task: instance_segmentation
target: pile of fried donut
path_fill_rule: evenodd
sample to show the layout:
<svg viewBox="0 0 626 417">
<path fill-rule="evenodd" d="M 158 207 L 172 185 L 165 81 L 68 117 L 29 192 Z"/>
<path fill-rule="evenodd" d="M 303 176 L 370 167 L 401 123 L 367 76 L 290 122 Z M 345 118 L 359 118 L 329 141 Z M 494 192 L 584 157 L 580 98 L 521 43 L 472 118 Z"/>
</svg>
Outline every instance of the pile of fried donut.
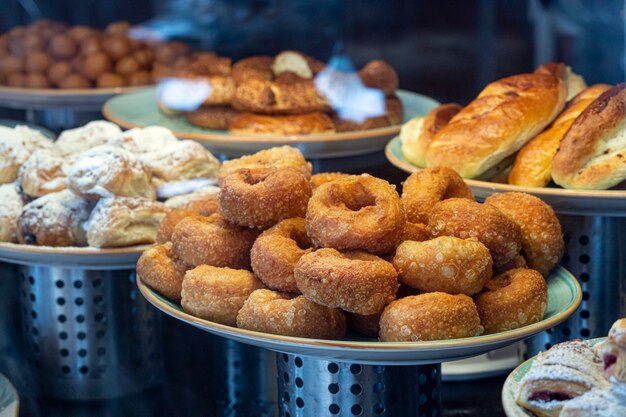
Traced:
<svg viewBox="0 0 626 417">
<path fill-rule="evenodd" d="M 229 58 L 215 56 L 199 55 L 190 63 L 174 72 L 173 77 L 184 80 L 207 83 L 211 87 L 210 92 L 198 109 L 184 113 L 191 124 L 210 129 L 227 130 L 235 134 L 263 134 L 290 135 L 343 132 L 376 128 L 401 124 L 403 119 L 402 103 L 395 94 L 398 87 L 398 77 L 396 71 L 386 62 L 379 60 L 372 61 L 365 66 L 351 79 L 349 74 L 338 72 L 328 73 L 335 91 L 355 81 L 365 88 L 379 90 L 385 98 L 384 113 L 357 121 L 347 119 L 334 111 L 332 101 L 316 84 L 316 80 L 323 71 L 331 71 L 325 64 L 305 54 L 294 51 L 285 51 L 275 56 L 255 56 L 242 59 L 233 64 Z M 167 114 L 178 113 L 162 99 L 158 106 Z"/>
<path fill-rule="evenodd" d="M 63 131 L 55 142 L 35 130 L 22 125 L 12 128 L 0 127 L 0 242 L 59 247 L 64 246 L 118 247 L 154 243 L 161 220 L 172 207 L 189 202 L 205 193 L 216 192 L 215 179 L 220 163 L 212 154 L 195 141 L 177 139 L 168 129 L 157 126 L 122 131 L 117 125 L 104 121 L 93 121 L 84 126 Z"/>
<path fill-rule="evenodd" d="M 517 193 L 496 194 L 479 205 L 459 175 L 447 168 L 429 168 L 413 174 L 405 181 L 401 197 L 389 182 L 366 174 L 321 173 L 311 176 L 311 167 L 296 149 L 282 146 L 223 163 L 218 174 L 219 193 L 170 212 L 161 223 L 157 245 L 144 252 L 137 265 L 138 276 L 147 286 L 180 305 L 188 313 L 210 321 L 260 332 L 311 338 L 342 338 L 348 329 L 384 341 L 421 341 L 469 337 L 519 328 L 541 320 L 546 312 L 548 291 L 545 278 L 563 255 L 564 245 L 561 227 L 551 207 L 532 195 Z"/>
<path fill-rule="evenodd" d="M 120 21 L 111 23 L 103 30 L 82 25 L 68 26 L 63 23 L 44 19 L 40 19 L 27 26 L 18 26 L 5 33 L 0 35 L 0 85 L 19 88 L 60 89 L 113 88 L 127 86 L 148 85 L 171 73 L 175 67 L 186 65 L 189 61 L 190 48 L 186 44 L 177 41 L 167 42 L 137 39 L 130 34 L 130 22 Z"/>
</svg>

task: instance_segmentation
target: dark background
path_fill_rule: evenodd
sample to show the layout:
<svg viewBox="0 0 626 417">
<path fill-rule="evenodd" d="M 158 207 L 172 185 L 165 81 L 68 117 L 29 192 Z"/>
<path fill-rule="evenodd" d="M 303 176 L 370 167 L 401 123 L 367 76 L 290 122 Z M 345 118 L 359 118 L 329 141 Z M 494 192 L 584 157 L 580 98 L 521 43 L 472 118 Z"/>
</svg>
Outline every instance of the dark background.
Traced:
<svg viewBox="0 0 626 417">
<path fill-rule="evenodd" d="M 561 60 L 569 64 L 590 83 L 602 82 L 617 83 L 624 79 L 624 2 L 620 0 L 591 1 L 587 0 L 441 0 L 433 1 L 371 0 L 43 0 L 1 0 L 0 5 L 0 30 L 4 31 L 20 24 L 26 24 L 39 17 L 45 17 L 73 24 L 87 24 L 102 27 L 115 20 L 125 19 L 135 24 L 146 24 L 161 31 L 165 36 L 186 40 L 199 49 L 211 50 L 235 58 L 256 54 L 273 54 L 285 49 L 298 49 L 327 61 L 334 52 L 345 52 L 358 67 L 372 59 L 385 58 L 398 70 L 402 88 L 429 95 L 443 101 L 468 102 L 489 81 L 515 73 L 529 71 L 542 62 Z"/>
</svg>

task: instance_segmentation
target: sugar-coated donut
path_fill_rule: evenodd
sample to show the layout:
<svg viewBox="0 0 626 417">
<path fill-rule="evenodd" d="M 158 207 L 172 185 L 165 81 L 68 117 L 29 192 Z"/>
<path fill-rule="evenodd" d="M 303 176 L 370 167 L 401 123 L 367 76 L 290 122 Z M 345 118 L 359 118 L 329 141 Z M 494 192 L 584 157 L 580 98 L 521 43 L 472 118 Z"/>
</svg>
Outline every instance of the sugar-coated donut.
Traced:
<svg viewBox="0 0 626 417">
<path fill-rule="evenodd" d="M 348 177 L 351 175 L 349 174 L 338 172 L 322 172 L 324 173 L 319 173 L 312 175 L 310 181 L 312 190 L 314 190 L 324 183 Z"/>
<path fill-rule="evenodd" d="M 413 223 L 409 221 L 406 221 L 403 234 L 401 240 L 401 242 L 409 240 L 419 242 L 425 241 L 431 239 L 430 233 L 428 231 L 425 224 L 419 223 Z"/>
<path fill-rule="evenodd" d="M 474 297 L 477 309 L 486 333 L 495 333 L 518 328 L 535 323 L 543 319 L 547 308 L 548 296 L 547 286 L 544 279 L 540 273 L 531 269 L 518 268 L 510 270 L 488 281 L 483 291 Z"/>
<path fill-rule="evenodd" d="M 530 194 L 514 192 L 508 192 L 499 194 L 494 194 L 486 199 L 485 203 L 495 207 L 520 227 L 522 240 L 522 252 L 530 268 L 538 270 L 545 278 L 561 258 L 564 252 L 564 241 L 560 223 L 552 208 L 540 199 Z"/>
<path fill-rule="evenodd" d="M 170 242 L 164 244 L 156 245 L 143 252 L 137 263 L 137 274 L 143 283 L 163 296 L 175 302 L 180 302 L 181 298 L 182 283 L 186 271 L 189 267 L 183 262 L 177 259 L 173 256 L 172 245 Z"/>
<path fill-rule="evenodd" d="M 269 290 L 261 289 L 255 291 L 250 295 L 237 315 L 237 327 L 260 332 L 290 336 L 326 339 L 339 339 L 345 335 L 346 323 L 344 313 L 339 309 L 325 307 L 308 300 L 303 295 L 295 296 Z"/>
<path fill-rule="evenodd" d="M 482 204 L 463 198 L 452 198 L 436 204 L 431 211 L 427 227 L 432 236 L 455 236 L 463 239 L 472 237 L 476 238 L 488 248 L 493 259 L 493 267 L 500 267 L 518 256 L 522 246 L 522 238 L 519 226 L 510 220 L 496 208 L 490 205 Z"/>
<path fill-rule="evenodd" d="M 491 278 L 492 270 L 492 259 L 487 248 L 475 238 L 463 239 L 450 236 L 443 236 L 422 242 L 408 241 L 402 242 L 397 249 L 392 263 L 398 272 L 399 281 L 407 285 L 425 292 L 445 292 L 451 294 L 461 294 L 472 295 L 480 292 L 487 281 Z"/>
<path fill-rule="evenodd" d="M 170 241 L 176 225 L 184 218 L 192 216 L 209 216 L 218 212 L 218 201 L 217 194 L 212 194 L 200 199 L 191 201 L 181 206 L 170 211 L 161 222 L 159 228 L 156 239 L 157 243 L 164 243 Z"/>
<path fill-rule="evenodd" d="M 403 184 L 402 199 L 408 220 L 415 223 L 427 223 L 429 215 L 432 209 L 438 202 L 451 198 L 462 198 L 474 200 L 472 193 L 461 177 L 454 170 L 443 167 L 436 167 L 421 170 L 411 174 Z"/>
<path fill-rule="evenodd" d="M 222 178 L 219 196 L 219 207 L 224 216 L 230 221 L 241 226 L 262 229 L 270 227 L 284 219 L 296 217 L 304 217 L 311 194 L 309 179 L 297 169 L 291 168 L 276 169 L 268 168 L 257 168 L 255 169 L 242 169 Z"/>
<path fill-rule="evenodd" d="M 440 340 L 478 336 L 484 332 L 475 306 L 471 298 L 463 294 L 453 295 L 440 292 L 433 292 L 414 296 L 410 296 L 394 301 L 385 308 L 380 318 L 380 339 L 387 342 Z"/>
<path fill-rule="evenodd" d="M 274 290 L 291 293 L 299 293 L 294 276 L 294 269 L 300 257 L 311 251 L 312 244 L 306 233 L 304 218 L 292 218 L 283 220 L 260 235 L 253 244 L 250 255 L 252 268 L 257 277 L 269 288 Z"/>
<path fill-rule="evenodd" d="M 200 265 L 186 273 L 182 283 L 181 305 L 185 311 L 197 317 L 223 324 L 235 326 L 237 322 L 237 315 L 246 300 L 254 290 L 263 288 L 263 284 L 249 271 L 233 269 L 226 267 L 218 267 L 207 265 Z"/>
<path fill-rule="evenodd" d="M 367 336 L 374 338 L 378 338 L 380 327 L 380 317 L 382 312 L 369 315 L 363 315 L 352 313 L 346 313 L 347 323 L 348 329 Z"/>
<path fill-rule="evenodd" d="M 384 180 L 366 174 L 358 176 L 352 176 L 323 184 L 316 189 L 309 202 L 306 214 L 306 226 L 308 234 L 315 245 L 323 247 L 330 247 L 341 250 L 363 250 L 376 254 L 385 254 L 393 251 L 403 234 L 405 222 L 405 214 L 399 197 L 394 187 Z"/>
<path fill-rule="evenodd" d="M 221 183 L 222 178 L 242 168 L 250 169 L 261 168 L 273 168 L 277 169 L 290 167 L 300 170 L 302 174 L 309 178 L 311 177 L 311 164 L 307 162 L 301 152 L 296 148 L 289 146 L 282 146 L 263 150 L 251 155 L 242 156 L 242 157 L 224 162 L 220 168 L 217 180 Z"/>
<path fill-rule="evenodd" d="M 224 217 L 217 213 L 207 217 L 193 216 L 184 218 L 177 224 L 171 237 L 174 255 L 189 265 L 196 266 L 204 264 L 222 267 L 228 267 L 236 269 L 250 269 L 250 250 L 257 236 L 257 232 L 250 229 L 241 228 L 228 222 Z"/>
<path fill-rule="evenodd" d="M 338 307 L 346 311 L 364 315 L 379 313 L 388 303 L 395 299 L 396 293 L 398 287 L 396 271 L 390 263 L 376 256 L 363 252 L 352 252 L 342 253 L 332 248 L 323 248 L 311 253 L 303 255 L 298 262 L 294 271 L 297 287 L 307 299 L 329 307 Z"/>
</svg>

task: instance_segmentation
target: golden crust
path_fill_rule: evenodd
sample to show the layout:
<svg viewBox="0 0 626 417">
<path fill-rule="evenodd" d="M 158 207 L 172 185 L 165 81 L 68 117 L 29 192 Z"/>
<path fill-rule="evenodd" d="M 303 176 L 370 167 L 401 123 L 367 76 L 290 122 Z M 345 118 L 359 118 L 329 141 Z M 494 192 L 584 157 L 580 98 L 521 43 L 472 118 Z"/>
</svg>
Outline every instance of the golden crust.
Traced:
<svg viewBox="0 0 626 417">
<path fill-rule="evenodd" d="M 311 242 L 306 233 L 304 218 L 292 218 L 283 220 L 260 235 L 256 240 L 251 251 L 251 265 L 255 274 L 268 288 L 279 291 L 298 294 L 299 292 L 294 275 L 294 269 L 300 257 L 311 251 Z"/>
<path fill-rule="evenodd" d="M 393 302 L 386 307 L 382 314 L 380 322 L 380 339 L 387 342 L 441 340 L 477 336 L 482 334 L 483 330 L 476 308 L 470 297 L 461 294 L 454 295 L 438 292 L 433 292 L 414 296 L 409 296 Z"/>
<path fill-rule="evenodd" d="M 439 106 L 430 111 L 425 117 L 418 117 L 404 124 L 401 130 L 400 135 L 403 153 L 408 160 L 419 167 L 426 168 L 426 152 L 433 138 L 463 107 L 456 103 L 448 103 Z"/>
<path fill-rule="evenodd" d="M 137 274 L 142 281 L 146 285 L 168 299 L 178 303 L 181 299 L 182 282 L 186 271 L 189 267 L 181 261 L 174 258 L 171 241 L 164 244 L 156 245 L 143 252 L 137 263 Z"/>
<path fill-rule="evenodd" d="M 460 176 L 454 171 L 448 168 L 442 167 L 434 167 L 425 169 L 415 172 L 409 176 L 403 185 L 402 196 L 402 201 L 408 220 L 414 223 L 427 223 L 429 215 L 432 209 L 438 202 L 451 198 L 463 198 L 475 201 L 471 191 Z"/>
<path fill-rule="evenodd" d="M 237 326 L 241 328 L 260 332 L 290 336 L 327 339 L 339 339 L 345 335 L 346 327 L 345 316 L 341 310 L 322 306 L 308 300 L 302 296 L 294 297 L 286 294 L 268 290 L 261 289 L 253 292 L 244 304 L 237 317 Z"/>
<path fill-rule="evenodd" d="M 170 241 L 176 225 L 184 218 L 192 216 L 209 216 L 218 212 L 218 198 L 217 194 L 213 194 L 197 200 L 190 201 L 181 207 L 171 210 L 164 218 L 160 224 L 156 239 L 156 243 L 164 243 Z"/>
<path fill-rule="evenodd" d="M 324 113 L 318 112 L 293 115 L 268 115 L 248 113 L 240 113 L 231 118 L 229 125 L 229 129 L 232 134 L 253 135 L 261 134 L 266 135 L 296 135 L 320 133 L 335 133 L 335 126 L 332 119 Z"/>
<path fill-rule="evenodd" d="M 494 194 L 485 200 L 485 204 L 492 205 L 520 227 L 522 242 L 522 253 L 529 267 L 539 271 L 545 278 L 560 260 L 564 252 L 564 241 L 560 223 L 552 208 L 537 197 L 525 193 L 509 192 L 508 193 Z"/>
<path fill-rule="evenodd" d="M 189 265 L 196 266 L 204 264 L 221 267 L 228 267 L 236 269 L 250 269 L 250 250 L 257 236 L 257 231 L 241 228 L 230 223 L 219 214 L 214 214 L 208 217 L 192 216 L 184 218 L 177 224 L 171 237 L 174 255 Z"/>
<path fill-rule="evenodd" d="M 572 100 L 547 129 L 535 137 L 521 148 L 515 159 L 512 169 L 508 177 L 508 182 L 514 185 L 536 187 L 544 187 L 551 181 L 552 162 L 562 140 L 569 128 L 586 107 L 611 86 L 604 84 L 596 84 L 584 90 L 576 96 Z"/>
<path fill-rule="evenodd" d="M 274 169 L 268 168 L 258 168 L 254 169 L 242 169 L 232 174 L 222 178 L 219 196 L 219 206 L 222 213 L 228 220 L 241 226 L 262 229 L 266 229 L 284 219 L 295 217 L 304 217 L 311 194 L 309 179 L 297 169 L 291 168 Z"/>
<path fill-rule="evenodd" d="M 253 291 L 263 288 L 263 284 L 250 271 L 233 269 L 226 267 L 218 267 L 207 265 L 200 265 L 186 273 L 182 282 L 181 305 L 185 311 L 195 316 L 218 323 L 235 326 L 237 321 L 237 314 Z"/>
<path fill-rule="evenodd" d="M 293 168 L 297 169 L 308 178 L 310 178 L 312 169 L 311 164 L 307 162 L 301 152 L 296 148 L 289 146 L 282 146 L 263 150 L 251 155 L 246 155 L 236 159 L 225 161 L 220 168 L 218 175 L 218 182 L 221 185 L 222 178 L 240 169 L 271 168 L 279 169 L 284 168 Z"/>
<path fill-rule="evenodd" d="M 480 93 L 478 97 L 453 117 L 448 124 L 435 135 L 426 153 L 427 166 L 444 166 L 454 169 L 464 178 L 472 178 L 482 174 L 519 149 L 529 140 L 543 130 L 556 116 L 564 106 L 567 93 L 566 86 L 562 79 L 548 74 L 521 74 L 502 79 L 491 83 Z"/>
<path fill-rule="evenodd" d="M 403 104 L 396 96 L 386 97 L 385 104 L 385 113 L 380 116 L 370 117 L 359 123 L 351 120 L 341 119 L 338 114 L 334 113 L 332 118 L 336 132 L 342 132 L 372 129 L 402 124 L 403 118 Z"/>
<path fill-rule="evenodd" d="M 510 220 L 496 208 L 492 206 L 478 203 L 467 199 L 453 198 L 438 203 L 432 210 L 427 227 L 432 236 L 454 236 L 464 239 L 475 237 L 488 248 L 493 259 L 493 267 L 498 267 L 507 263 L 519 255 L 522 245 L 521 232 L 519 226 Z"/>
<path fill-rule="evenodd" d="M 390 263 L 374 255 L 362 252 L 352 252 L 342 253 L 334 249 L 324 248 L 311 253 L 303 255 L 297 263 L 294 273 L 298 288 L 307 299 L 328 307 L 338 307 L 346 311 L 364 315 L 378 313 L 390 302 L 395 299 L 397 288 L 397 273 Z"/>
<path fill-rule="evenodd" d="M 324 173 L 319 173 L 311 176 L 310 182 L 313 191 L 321 185 L 327 182 L 330 182 L 339 179 L 345 178 L 350 176 L 350 174 L 343 173 L 339 172 L 322 172 Z"/>
<path fill-rule="evenodd" d="M 382 90 L 385 96 L 390 96 L 398 89 L 399 83 L 399 79 L 397 73 L 393 67 L 383 60 L 373 60 L 366 64 L 362 69 L 358 71 L 358 75 L 362 82 L 368 87 Z"/>
<path fill-rule="evenodd" d="M 214 54 L 208 54 L 204 53 L 199 55 L 190 63 L 183 68 L 178 69 L 172 74 L 176 78 L 205 81 L 211 85 L 211 93 L 203 102 L 204 105 L 225 105 L 230 104 L 235 93 L 235 84 L 231 75 L 231 58 L 219 57 Z"/>
<path fill-rule="evenodd" d="M 323 184 L 316 189 L 309 202 L 306 214 L 306 229 L 314 244 L 321 247 L 330 247 L 341 250 L 363 250 L 376 254 L 384 254 L 394 251 L 404 230 L 405 216 L 400 199 L 394 187 L 385 181 L 365 174 L 360 176 L 352 176 Z"/>
<path fill-rule="evenodd" d="M 380 327 L 380 317 L 382 312 L 374 314 L 368 315 L 363 315 L 352 313 L 346 313 L 347 323 L 349 329 L 358 333 L 374 338 L 378 338 Z"/>
<path fill-rule="evenodd" d="M 430 233 L 428 231 L 425 224 L 421 223 L 413 223 L 409 221 L 406 221 L 404 231 L 400 242 L 409 241 L 413 241 L 418 242 L 425 241 L 431 239 Z"/>
<path fill-rule="evenodd" d="M 581 189 L 606 189 L 618 184 L 626 178 L 626 140 L 624 140 L 624 128 L 626 121 L 626 82 L 613 87 L 602 94 L 586 108 L 576 119 L 561 142 L 560 147 L 553 160 L 552 177 L 556 183 L 566 188 Z"/>
<path fill-rule="evenodd" d="M 405 241 L 398 246 L 392 263 L 398 272 L 399 281 L 405 284 L 424 292 L 445 292 L 451 294 L 461 294 L 472 295 L 481 291 L 485 283 L 491 278 L 492 270 L 492 259 L 487 248 L 476 239 L 461 239 L 454 237 L 443 236 L 423 242 Z"/>
<path fill-rule="evenodd" d="M 547 308 L 548 294 L 547 286 L 544 279 L 539 272 L 531 269 L 512 269 L 494 278 L 487 283 L 483 292 L 473 297 L 486 334 L 495 333 L 514 329 L 535 323 L 543 319 Z"/>
<path fill-rule="evenodd" d="M 229 106 L 212 106 L 210 107 L 199 107 L 198 109 L 185 113 L 185 116 L 188 122 L 194 125 L 208 129 L 223 130 L 227 130 L 232 119 L 240 113 Z"/>
</svg>

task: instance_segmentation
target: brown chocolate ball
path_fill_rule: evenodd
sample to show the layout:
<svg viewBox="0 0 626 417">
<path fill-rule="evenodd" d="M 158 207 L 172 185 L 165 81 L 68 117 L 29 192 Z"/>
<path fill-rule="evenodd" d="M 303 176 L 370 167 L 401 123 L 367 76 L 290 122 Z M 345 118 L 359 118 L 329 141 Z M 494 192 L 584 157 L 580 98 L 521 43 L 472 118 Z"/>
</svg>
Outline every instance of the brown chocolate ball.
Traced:
<svg viewBox="0 0 626 417">
<path fill-rule="evenodd" d="M 95 85 L 99 88 L 113 88 L 122 87 L 126 84 L 124 78 L 118 74 L 112 73 L 105 73 L 98 78 Z"/>
<path fill-rule="evenodd" d="M 44 39 L 37 34 L 33 33 L 29 33 L 24 36 L 23 41 L 23 46 L 27 53 L 31 53 L 37 51 L 41 51 L 45 48 L 45 43 Z"/>
<path fill-rule="evenodd" d="M 98 52 L 93 54 L 92 54 L 85 57 L 82 64 L 82 74 L 87 78 L 94 81 L 96 80 L 103 74 L 111 71 L 112 67 L 112 63 L 109 57 L 106 53 L 102 52 Z"/>
<path fill-rule="evenodd" d="M 138 71 L 140 68 L 140 66 L 136 59 L 131 56 L 128 56 L 121 59 L 116 63 L 115 68 L 115 72 L 121 75 L 126 76 Z"/>
<path fill-rule="evenodd" d="M 158 63 L 165 65 L 172 65 L 176 59 L 178 55 L 174 47 L 169 44 L 160 44 L 155 49 L 155 58 Z"/>
<path fill-rule="evenodd" d="M 154 61 L 154 55 L 151 49 L 146 48 L 135 51 L 132 55 L 139 64 L 142 69 L 150 69 L 153 61 Z"/>
<path fill-rule="evenodd" d="M 103 50 L 99 36 L 92 35 L 92 36 L 87 37 L 82 40 L 80 46 L 80 53 L 83 55 L 89 55 L 104 51 Z"/>
<path fill-rule="evenodd" d="M 138 71 L 131 74 L 128 78 L 128 84 L 131 86 L 138 86 L 147 85 L 152 83 L 152 78 L 150 72 L 143 70 L 145 71 Z"/>
<path fill-rule="evenodd" d="M 78 47 L 77 43 L 73 38 L 68 35 L 64 34 L 58 34 L 53 36 L 50 42 L 49 48 L 53 56 L 59 59 L 68 59 L 72 57 L 77 53 Z"/>
<path fill-rule="evenodd" d="M 113 35 L 107 36 L 102 40 L 102 45 L 105 52 L 114 60 L 118 60 L 129 55 L 131 52 L 130 42 L 126 37 L 118 35 Z"/>
<path fill-rule="evenodd" d="M 18 72 L 11 72 L 13 73 L 8 74 L 6 80 L 7 85 L 11 87 L 17 87 L 21 88 L 25 86 L 26 77 L 24 73 Z"/>
<path fill-rule="evenodd" d="M 7 74 L 15 72 L 21 72 L 24 67 L 24 60 L 23 58 L 11 55 L 6 55 L 0 62 L 0 73 Z"/>
<path fill-rule="evenodd" d="M 74 71 L 71 66 L 68 62 L 64 61 L 60 61 L 52 64 L 49 69 L 47 74 L 50 81 L 55 85 L 59 85 L 62 80 L 68 75 Z"/>
<path fill-rule="evenodd" d="M 28 73 L 37 73 L 41 74 L 46 73 L 52 63 L 47 53 L 41 51 L 28 54 L 25 59 L 25 68 Z"/>
<path fill-rule="evenodd" d="M 40 73 L 31 73 L 26 75 L 25 80 L 25 87 L 30 88 L 46 89 L 52 87 L 47 77 Z"/>
<path fill-rule="evenodd" d="M 88 79 L 86 79 L 83 75 L 76 73 L 70 73 L 63 79 L 58 84 L 59 88 L 64 89 L 83 89 L 90 88 L 91 84 Z"/>
<path fill-rule="evenodd" d="M 123 35 L 127 33 L 131 26 L 129 22 L 125 21 L 116 21 L 111 23 L 107 26 L 105 30 L 107 33 Z"/>
<path fill-rule="evenodd" d="M 93 35 L 95 30 L 87 26 L 81 25 L 76 26 L 72 27 L 68 30 L 67 34 L 78 43 L 80 43 L 85 39 Z"/>
</svg>

